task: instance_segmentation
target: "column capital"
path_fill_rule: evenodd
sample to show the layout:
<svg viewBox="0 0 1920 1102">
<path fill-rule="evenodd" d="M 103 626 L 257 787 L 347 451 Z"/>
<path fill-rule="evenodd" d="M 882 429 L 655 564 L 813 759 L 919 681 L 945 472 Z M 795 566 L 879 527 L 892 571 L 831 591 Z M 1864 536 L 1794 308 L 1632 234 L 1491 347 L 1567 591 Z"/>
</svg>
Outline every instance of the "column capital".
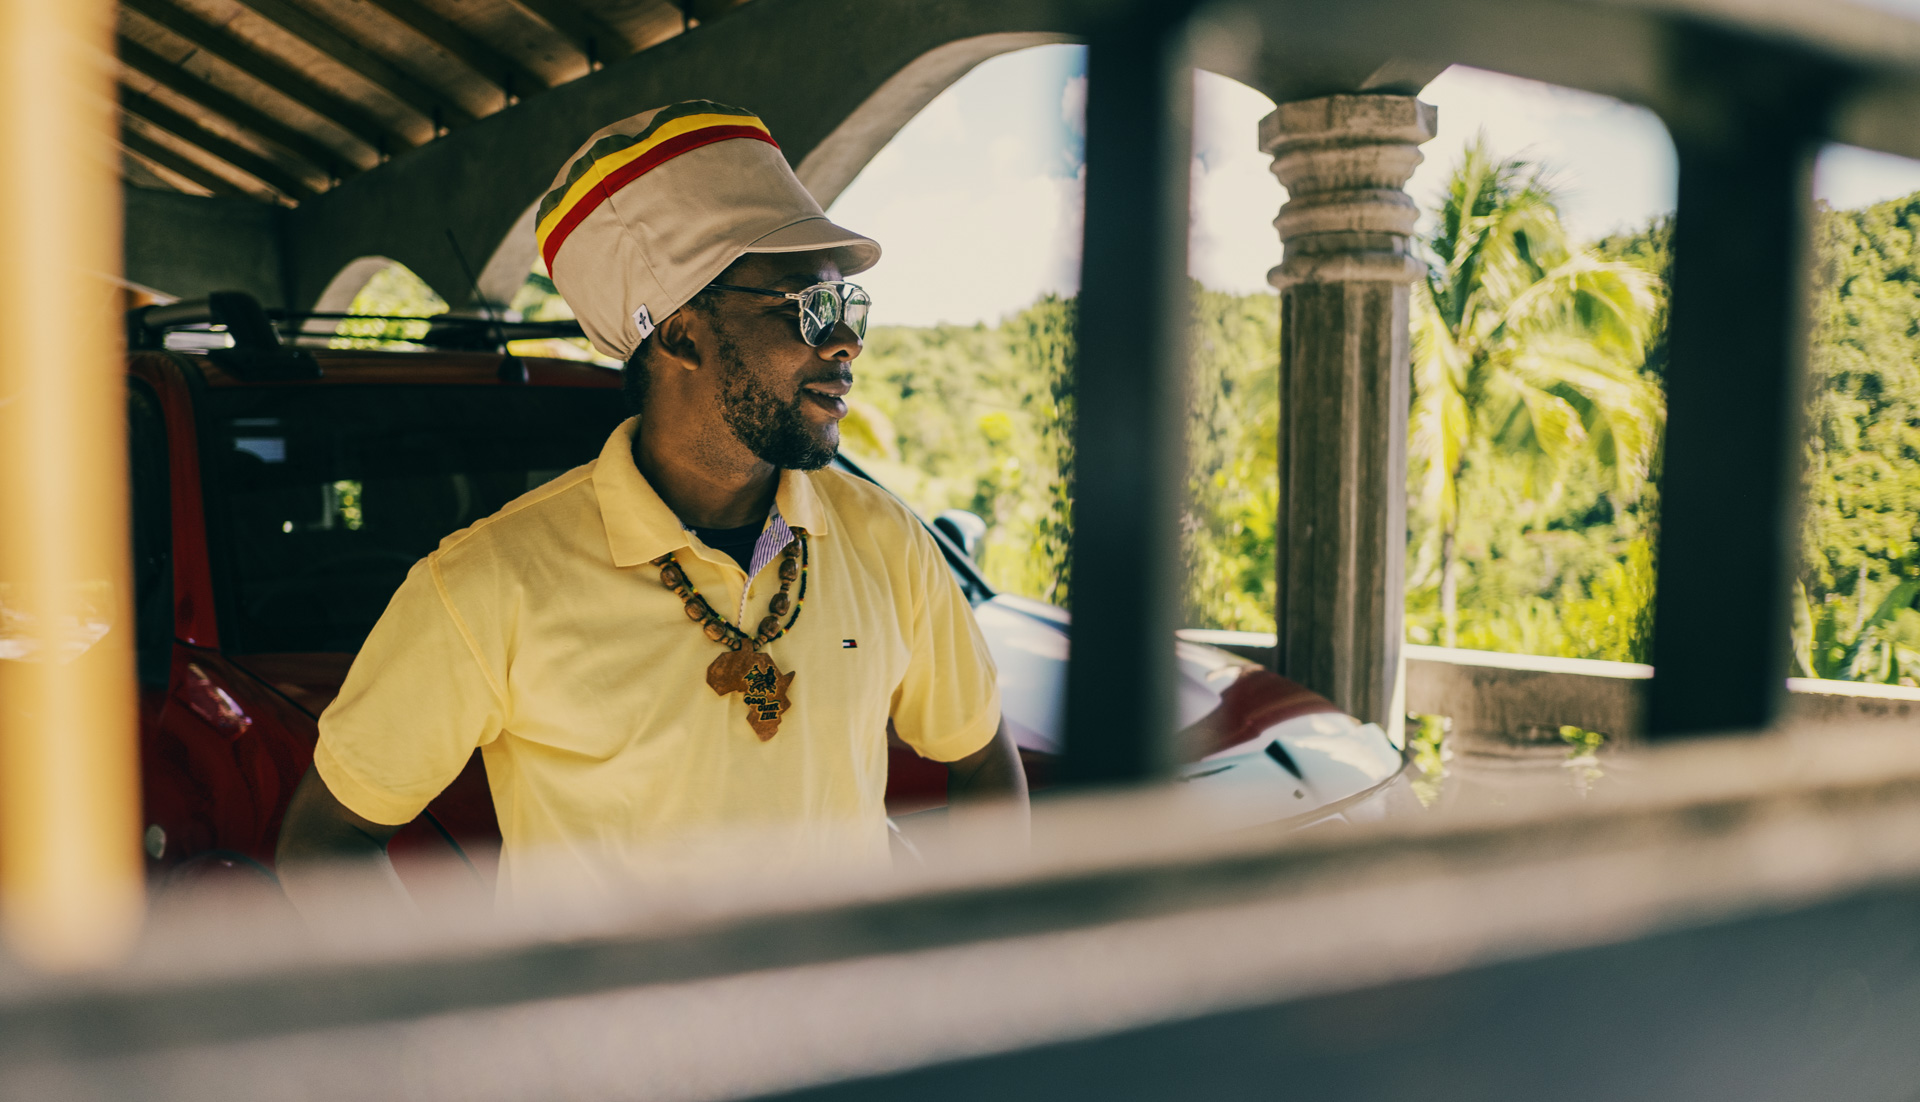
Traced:
<svg viewBox="0 0 1920 1102">
<path fill-rule="evenodd" d="M 1290 195 L 1274 223 L 1285 247 L 1283 262 L 1269 273 L 1269 282 L 1280 288 L 1303 282 L 1381 281 L 1409 284 L 1426 270 L 1413 253 L 1413 230 L 1419 210 L 1402 188 L 1423 159 L 1418 146 L 1435 136 L 1438 109 L 1409 95 L 1345 94 L 1283 103 L 1260 123 L 1259 144 L 1274 158 L 1272 169 Z"/>
</svg>

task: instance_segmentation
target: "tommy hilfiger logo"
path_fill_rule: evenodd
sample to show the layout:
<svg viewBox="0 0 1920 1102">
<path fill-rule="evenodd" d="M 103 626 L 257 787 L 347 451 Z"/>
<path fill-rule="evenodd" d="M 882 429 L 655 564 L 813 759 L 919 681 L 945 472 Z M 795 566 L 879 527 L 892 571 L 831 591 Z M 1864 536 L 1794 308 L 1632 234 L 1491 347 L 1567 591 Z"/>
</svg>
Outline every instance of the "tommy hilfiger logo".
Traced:
<svg viewBox="0 0 1920 1102">
<path fill-rule="evenodd" d="M 854 639 L 848 638 L 850 639 L 843 639 L 841 644 L 844 649 L 852 649 L 857 648 L 857 641 Z"/>
</svg>

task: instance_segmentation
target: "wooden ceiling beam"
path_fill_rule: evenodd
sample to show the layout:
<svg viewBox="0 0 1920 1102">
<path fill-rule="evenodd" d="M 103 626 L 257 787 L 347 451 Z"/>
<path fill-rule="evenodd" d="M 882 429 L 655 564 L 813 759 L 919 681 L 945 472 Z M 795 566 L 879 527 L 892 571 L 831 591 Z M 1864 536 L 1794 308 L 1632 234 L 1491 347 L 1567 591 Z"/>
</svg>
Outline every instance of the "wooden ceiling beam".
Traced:
<svg viewBox="0 0 1920 1102">
<path fill-rule="evenodd" d="M 562 35 L 592 64 L 596 66 L 619 60 L 634 53 L 633 48 L 624 35 L 603 20 L 568 0 L 506 0 L 510 5 Z"/>
<path fill-rule="evenodd" d="M 123 85 L 118 96 L 123 110 L 257 179 L 291 198 L 298 200 L 312 197 L 318 193 L 304 181 L 285 169 L 209 129 L 197 121 Z"/>
<path fill-rule="evenodd" d="M 129 153 L 160 168 L 202 187 L 218 197 L 254 199 L 258 198 L 223 177 L 173 150 L 138 133 L 123 126 L 119 140 Z"/>
<path fill-rule="evenodd" d="M 497 87 L 513 101 L 552 87 L 550 82 L 515 59 L 478 38 L 457 24 L 440 16 L 415 0 L 365 0 L 369 5 L 384 12 L 425 41 L 461 63 Z"/>
<path fill-rule="evenodd" d="M 359 166 L 351 163 L 337 151 L 299 130 L 269 115 L 243 100 L 188 74 L 185 69 L 124 35 L 117 42 L 118 56 L 128 68 L 150 79 L 174 93 L 307 161 L 321 173 L 337 180 L 361 171 Z"/>
<path fill-rule="evenodd" d="M 392 127 L 358 106 L 224 28 L 213 26 L 163 0 L 121 0 L 122 6 L 270 88 L 301 107 L 324 118 L 384 154 L 411 148 L 417 144 L 406 132 Z"/>
<path fill-rule="evenodd" d="M 330 59 L 355 72 L 392 97 L 431 121 L 437 131 L 474 121 L 474 116 L 453 99 L 421 82 L 323 20 L 286 0 L 238 0 L 242 5 L 300 40 Z"/>
<path fill-rule="evenodd" d="M 202 189 L 136 154 L 122 144 L 119 150 L 120 154 L 119 163 L 122 182 L 125 187 L 173 191 L 198 197 L 206 194 Z"/>
</svg>

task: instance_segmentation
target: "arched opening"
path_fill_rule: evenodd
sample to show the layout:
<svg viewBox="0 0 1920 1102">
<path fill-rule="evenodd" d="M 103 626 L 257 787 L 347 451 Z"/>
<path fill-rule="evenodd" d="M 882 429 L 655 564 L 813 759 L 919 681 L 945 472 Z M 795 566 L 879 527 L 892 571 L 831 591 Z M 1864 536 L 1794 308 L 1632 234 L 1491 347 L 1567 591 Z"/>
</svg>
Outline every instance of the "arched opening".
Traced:
<svg viewBox="0 0 1920 1102">
<path fill-rule="evenodd" d="M 543 269 L 538 257 L 535 225 L 538 199 L 529 203 L 490 255 L 476 277 L 483 302 L 474 304 L 474 309 L 511 309 L 529 280 L 528 272 L 540 273 Z"/>
<path fill-rule="evenodd" d="M 364 315 L 367 319 L 310 320 L 303 328 L 304 333 L 332 335 L 333 347 L 380 347 L 425 336 L 426 322 L 383 321 L 375 319 L 424 318 L 447 312 L 450 306 L 436 291 L 405 265 L 383 256 L 367 256 L 353 261 L 332 279 L 314 309 L 314 313 Z"/>
<path fill-rule="evenodd" d="M 351 304 L 368 282 L 395 262 L 384 256 L 371 255 L 357 258 L 340 269 L 328 283 L 311 308 L 317 313 L 340 313 L 349 312 Z"/>
<path fill-rule="evenodd" d="M 835 220 L 878 238 L 887 252 L 880 266 L 859 278 L 875 296 L 874 321 L 843 446 L 927 516 L 964 508 L 989 521 L 979 558 L 994 584 L 1009 592 L 1064 604 L 1071 475 L 1073 309 L 1080 276 L 1085 49 L 1054 43 L 992 57 L 931 100 L 853 178 L 830 208 Z M 1271 630 L 1275 481 L 1273 405 L 1278 307 L 1265 275 L 1281 258 L 1272 220 L 1284 197 L 1255 141 L 1256 125 L 1273 104 L 1257 91 L 1223 77 L 1201 72 L 1197 80 L 1191 271 L 1205 289 L 1195 305 L 1194 423 L 1208 426 L 1195 440 L 1187 547 L 1189 620 L 1195 626 Z"/>
</svg>

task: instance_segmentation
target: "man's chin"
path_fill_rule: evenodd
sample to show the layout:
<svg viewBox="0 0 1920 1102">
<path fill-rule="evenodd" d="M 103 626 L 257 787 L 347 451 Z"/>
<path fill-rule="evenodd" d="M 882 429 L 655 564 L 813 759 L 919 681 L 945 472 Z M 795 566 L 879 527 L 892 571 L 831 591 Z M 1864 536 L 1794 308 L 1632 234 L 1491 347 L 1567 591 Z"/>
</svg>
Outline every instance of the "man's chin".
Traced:
<svg viewBox="0 0 1920 1102">
<path fill-rule="evenodd" d="M 795 457 L 802 460 L 793 464 L 792 469 L 811 471 L 826 467 L 837 457 L 839 442 L 837 435 L 831 441 L 822 441 L 820 447 L 805 457 Z"/>
<path fill-rule="evenodd" d="M 838 453 L 840 436 L 836 425 L 830 433 L 809 432 L 801 439 L 790 438 L 775 447 L 754 452 L 762 460 L 778 468 L 808 471 L 820 469 L 831 463 Z"/>
</svg>

